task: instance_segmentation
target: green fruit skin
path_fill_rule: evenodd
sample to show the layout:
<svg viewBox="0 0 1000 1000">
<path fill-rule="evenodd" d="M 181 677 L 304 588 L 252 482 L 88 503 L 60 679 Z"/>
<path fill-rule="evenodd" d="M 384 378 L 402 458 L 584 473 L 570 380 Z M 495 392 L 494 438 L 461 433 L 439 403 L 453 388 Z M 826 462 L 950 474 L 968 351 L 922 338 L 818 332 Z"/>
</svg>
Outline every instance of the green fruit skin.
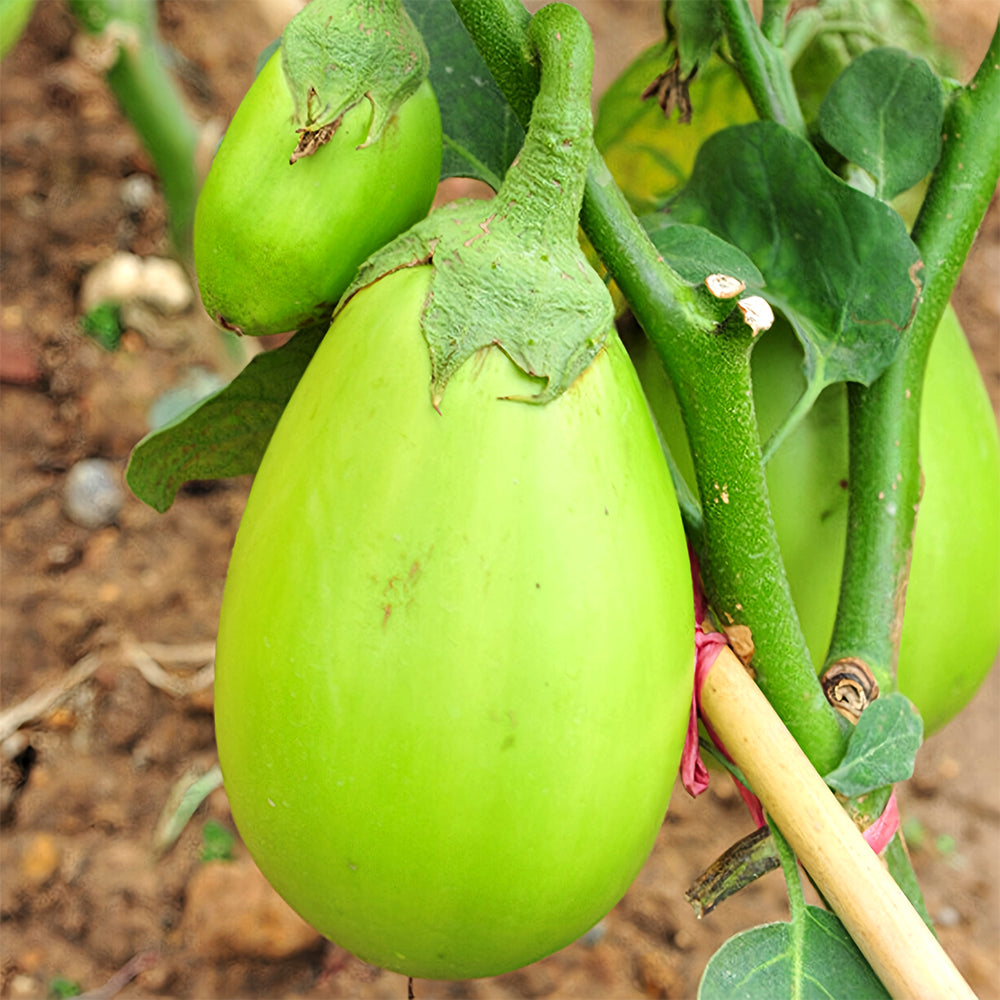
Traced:
<svg viewBox="0 0 1000 1000">
<path fill-rule="evenodd" d="M 0 59 L 7 55 L 20 37 L 30 18 L 36 0 L 0 0 Z"/>
<path fill-rule="evenodd" d="M 547 955 L 585 932 L 618 901 L 645 861 L 664 817 L 689 715 L 693 665 L 692 594 L 686 546 L 670 479 L 634 369 L 616 336 L 564 395 L 543 407 L 499 398 L 538 389 L 494 346 L 472 357 L 449 381 L 438 413 L 430 404 L 430 361 L 418 321 L 428 289 L 428 267 L 398 270 L 356 295 L 339 314 L 297 388 L 263 460 L 237 537 L 225 590 L 217 651 L 216 722 L 221 763 L 235 820 L 256 862 L 281 895 L 322 933 L 370 963 L 418 977 L 453 979 L 501 974 Z"/>
<path fill-rule="evenodd" d="M 264 66 L 238 108 L 218 150 L 197 203 L 194 232 L 194 258 L 205 310 L 223 325 L 253 335 L 281 333 L 326 320 L 362 262 L 377 249 L 426 215 L 434 196 L 440 172 L 442 141 L 440 115 L 434 93 L 426 82 L 401 107 L 377 142 L 364 149 L 355 148 L 365 141 L 373 112 L 367 100 L 348 111 L 333 139 L 313 155 L 288 164 L 297 139 L 293 123 L 294 101 L 282 73 L 280 48 Z"/>
<path fill-rule="evenodd" d="M 918 514 L 897 670 L 897 686 L 921 712 L 926 735 L 939 730 L 969 702 L 994 663 L 1000 643 L 1000 445 L 993 411 L 973 356 L 954 312 L 949 306 L 936 333 L 925 377 L 920 436 L 924 490 Z M 776 529 L 798 614 L 814 663 L 822 665 L 833 630 L 846 537 L 848 465 L 846 387 L 840 383 L 824 390 L 807 417 L 782 445 L 767 466 L 767 482 Z M 762 440 L 766 440 L 805 387 L 801 349 L 788 323 L 779 320 L 755 347 L 752 355 L 755 399 Z M 689 483 L 695 479 L 675 396 L 652 349 L 642 344 L 633 352 L 643 384 L 670 448 Z"/>
</svg>

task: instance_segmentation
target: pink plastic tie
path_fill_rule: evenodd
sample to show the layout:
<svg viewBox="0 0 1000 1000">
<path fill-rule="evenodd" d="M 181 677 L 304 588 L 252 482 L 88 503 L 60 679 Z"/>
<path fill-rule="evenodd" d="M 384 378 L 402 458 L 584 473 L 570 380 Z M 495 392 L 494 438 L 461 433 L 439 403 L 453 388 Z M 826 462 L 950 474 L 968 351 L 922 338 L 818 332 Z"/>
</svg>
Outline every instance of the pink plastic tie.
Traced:
<svg viewBox="0 0 1000 1000">
<path fill-rule="evenodd" d="M 863 837 L 877 854 L 881 855 L 899 829 L 900 819 L 896 793 L 894 788 L 881 815 L 863 831 Z"/>
<path fill-rule="evenodd" d="M 727 637 L 722 633 L 704 630 L 701 623 L 706 618 L 706 606 L 700 582 L 697 558 L 689 547 L 693 584 L 695 620 L 695 673 L 687 734 L 681 760 L 681 777 L 684 787 L 692 797 L 696 797 L 705 791 L 709 784 L 709 772 L 702 759 L 699 744 L 698 720 L 701 715 L 700 700 L 702 686 L 721 649 L 728 645 Z M 759 828 L 766 824 L 762 807 L 757 797 L 733 777 L 734 783 Z M 728 760 L 732 760 L 721 741 L 706 721 L 702 718 L 706 731 L 714 744 Z"/>
</svg>

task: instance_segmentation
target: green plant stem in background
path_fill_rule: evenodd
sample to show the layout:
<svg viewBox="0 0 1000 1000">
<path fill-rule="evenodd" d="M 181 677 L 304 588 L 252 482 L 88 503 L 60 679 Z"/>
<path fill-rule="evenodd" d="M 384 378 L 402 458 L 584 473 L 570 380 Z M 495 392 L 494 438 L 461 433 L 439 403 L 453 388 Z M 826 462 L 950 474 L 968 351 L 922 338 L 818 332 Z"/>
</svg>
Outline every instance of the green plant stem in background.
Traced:
<svg viewBox="0 0 1000 1000">
<path fill-rule="evenodd" d="M 718 0 L 729 49 L 738 72 L 759 116 L 763 119 L 776 121 L 802 137 L 806 137 L 807 131 L 785 55 L 758 27 L 747 0 Z M 777 33 L 776 20 L 782 4 L 774 2 L 765 4 L 765 27 L 773 37 Z"/>
<path fill-rule="evenodd" d="M 161 184 L 168 212 L 171 236 L 176 250 L 185 259 L 190 258 L 192 225 L 199 186 L 195 163 L 198 131 L 186 110 L 179 92 L 160 55 L 156 24 L 156 6 L 154 0 L 71 0 L 70 8 L 84 28 L 113 47 L 114 54 L 106 71 L 106 78 L 122 109 L 152 158 Z"/>
<path fill-rule="evenodd" d="M 849 385 L 850 479 L 847 543 L 838 612 L 827 663 L 848 655 L 862 658 L 873 670 L 882 690 L 892 690 L 913 533 L 921 489 L 918 451 L 920 407 L 924 370 L 933 337 L 1000 176 L 1000 147 L 996 127 L 996 110 L 1000 104 L 1000 25 L 974 79 L 954 94 L 945 114 L 943 151 L 912 233 L 925 266 L 914 278 L 922 283 L 922 292 L 909 332 L 890 368 L 869 387 Z"/>
<path fill-rule="evenodd" d="M 761 33 L 768 42 L 775 46 L 780 47 L 783 43 L 785 31 L 785 24 L 788 12 L 789 0 L 763 0 L 760 27 Z"/>
<path fill-rule="evenodd" d="M 734 621 L 750 626 L 756 647 L 754 663 L 760 685 L 814 765 L 823 774 L 838 764 L 846 742 L 842 724 L 821 693 L 790 596 L 768 502 L 750 386 L 750 330 L 739 322 L 716 331 L 732 307 L 687 284 L 662 261 L 596 151 L 591 156 L 581 220 L 585 231 L 631 305 L 635 316 L 660 353 L 684 403 L 684 416 L 698 466 L 704 519 L 702 535 L 695 538 L 708 598 Z M 528 60 L 524 34 L 529 16 L 517 0 L 452 0 L 498 84 L 523 124 L 527 123 L 538 74 Z M 723 502 L 724 489 L 732 502 Z"/>
</svg>

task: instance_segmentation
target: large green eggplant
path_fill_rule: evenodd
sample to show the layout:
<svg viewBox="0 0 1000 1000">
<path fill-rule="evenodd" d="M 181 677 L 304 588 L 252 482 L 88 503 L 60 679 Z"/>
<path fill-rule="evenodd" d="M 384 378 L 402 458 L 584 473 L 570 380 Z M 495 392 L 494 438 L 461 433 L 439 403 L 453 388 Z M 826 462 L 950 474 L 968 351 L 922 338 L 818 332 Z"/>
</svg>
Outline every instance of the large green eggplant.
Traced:
<svg viewBox="0 0 1000 1000">
<path fill-rule="evenodd" d="M 539 388 L 496 345 L 482 349 L 453 374 L 438 411 L 430 402 L 431 367 L 420 323 L 433 268 L 399 269 L 357 293 L 340 312 L 290 401 L 263 460 L 238 535 L 226 585 L 218 643 L 215 717 L 222 770 L 237 826 L 265 875 L 295 909 L 330 938 L 371 963 L 419 977 L 460 978 L 500 974 L 547 955 L 583 934 L 617 902 L 642 866 L 664 817 L 689 715 L 693 660 L 691 574 L 673 488 L 635 371 L 613 330 L 595 359 L 562 395 L 543 406 L 513 400 Z"/>
</svg>

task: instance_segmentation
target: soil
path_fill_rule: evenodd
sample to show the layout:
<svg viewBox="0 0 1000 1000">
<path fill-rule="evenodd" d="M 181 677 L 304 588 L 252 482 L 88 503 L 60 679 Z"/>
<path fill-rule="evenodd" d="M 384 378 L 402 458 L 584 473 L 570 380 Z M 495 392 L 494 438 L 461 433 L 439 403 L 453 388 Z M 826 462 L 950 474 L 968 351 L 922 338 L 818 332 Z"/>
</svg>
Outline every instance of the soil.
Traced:
<svg viewBox="0 0 1000 1000">
<path fill-rule="evenodd" d="M 104 457 L 123 471 L 130 449 L 147 430 L 149 408 L 160 395 L 199 369 L 231 374 L 233 363 L 198 306 L 127 329 L 119 351 L 108 354 L 79 332 L 83 276 L 116 251 L 166 255 L 165 217 L 149 158 L 122 119 L 61 1 L 43 0 L 0 73 L 2 275 L 2 606 L 3 783 L 0 996 L 22 998 L 55 995 L 74 983 L 94 997 L 405 997 L 406 979 L 365 965 L 299 924 L 257 875 L 237 837 L 231 861 L 201 860 L 202 849 L 234 829 L 221 788 L 211 792 L 171 844 L 162 837 L 161 817 L 176 813 L 179 792 L 215 766 L 209 663 L 227 559 L 250 484 L 245 480 L 192 484 L 162 516 L 129 495 L 113 524 L 88 530 L 67 519 L 62 498 L 68 472 L 81 458 Z M 678 789 L 649 863 L 618 907 L 584 939 L 533 966 L 492 980 L 414 984 L 417 997 L 692 997 L 708 957 L 734 931 L 786 916 L 782 876 L 773 872 L 699 923 L 683 899 L 684 889 L 715 857 L 752 828 L 745 810 L 728 782 L 719 777 L 697 802 Z M 1000 741 L 1000 672 L 995 670 L 961 719 L 924 745 L 914 779 L 900 791 L 915 866 L 944 946 L 980 997 L 1000 996 Z M 193 114 L 216 136 L 248 85 L 257 55 L 282 26 L 295 2 L 160 0 L 160 23 Z M 993 206 L 955 299 L 996 405 L 1000 392 L 1000 214 Z M 598 87 L 654 36 L 657 3 L 581 2 L 598 35 Z M 984 52 L 1000 2 L 967 0 L 932 7 L 943 38 L 961 49 L 966 76 Z M 21 725 L 9 715 L 31 697 L 62 684 L 63 698 L 30 707 Z"/>
</svg>

